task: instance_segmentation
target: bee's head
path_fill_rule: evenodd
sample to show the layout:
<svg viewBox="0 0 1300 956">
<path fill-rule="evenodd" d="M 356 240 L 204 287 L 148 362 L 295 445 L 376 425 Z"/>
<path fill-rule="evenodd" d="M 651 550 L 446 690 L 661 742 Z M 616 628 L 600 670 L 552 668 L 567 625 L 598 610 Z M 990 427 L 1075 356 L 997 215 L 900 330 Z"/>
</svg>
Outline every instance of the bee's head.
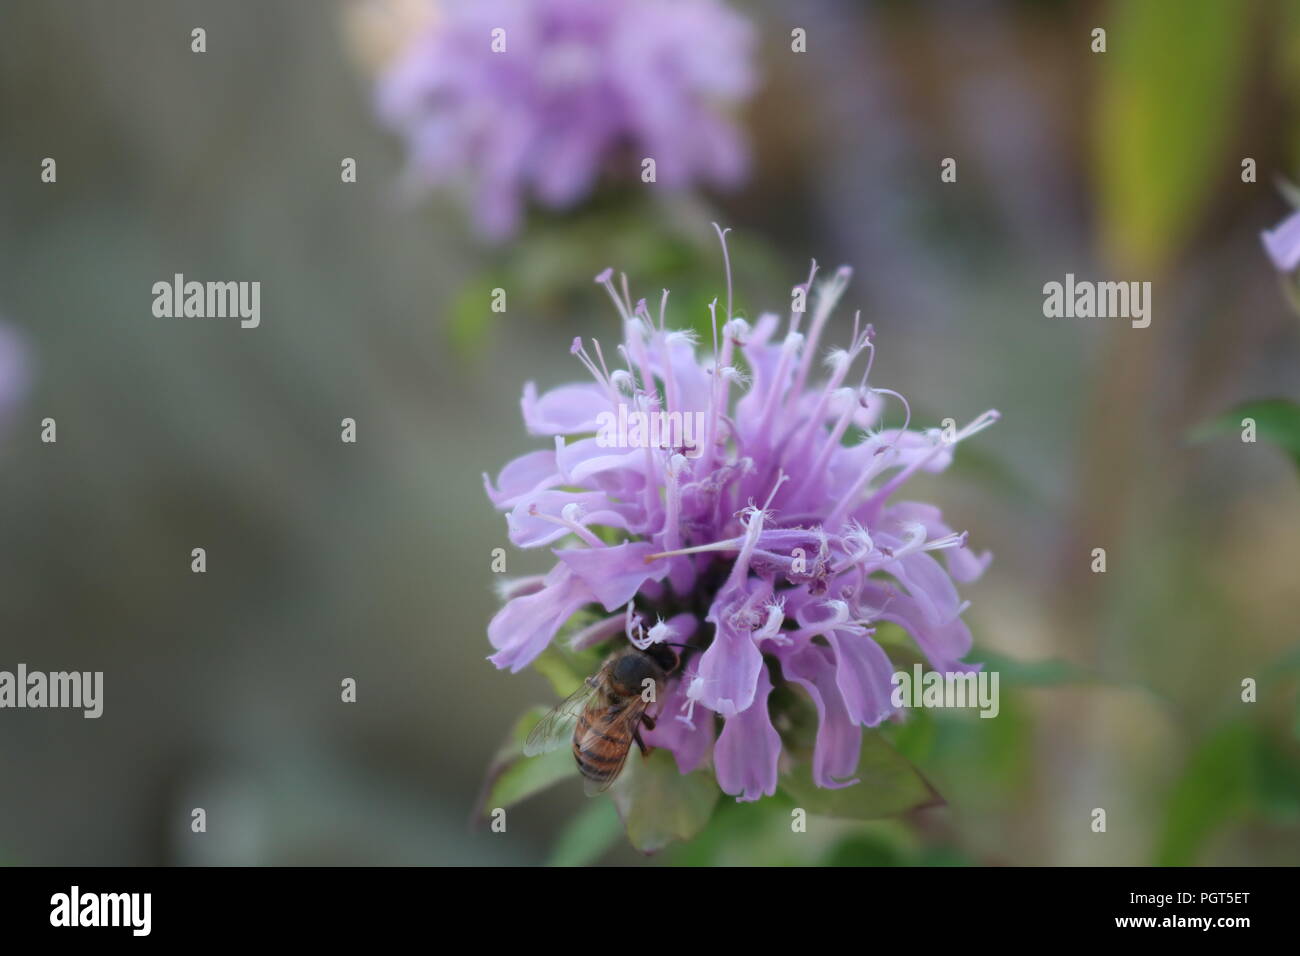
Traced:
<svg viewBox="0 0 1300 956">
<path fill-rule="evenodd" d="M 659 682 L 663 680 L 663 670 L 652 658 L 643 652 L 634 651 L 623 655 L 615 661 L 610 674 L 610 680 L 616 691 L 627 696 L 639 695 L 645 687 L 646 678 Z"/>
<path fill-rule="evenodd" d="M 670 675 L 676 672 L 681 663 L 681 655 L 672 648 L 676 646 L 680 647 L 684 645 L 671 645 L 661 643 L 650 644 L 645 653 L 663 670 L 664 675 Z"/>
</svg>

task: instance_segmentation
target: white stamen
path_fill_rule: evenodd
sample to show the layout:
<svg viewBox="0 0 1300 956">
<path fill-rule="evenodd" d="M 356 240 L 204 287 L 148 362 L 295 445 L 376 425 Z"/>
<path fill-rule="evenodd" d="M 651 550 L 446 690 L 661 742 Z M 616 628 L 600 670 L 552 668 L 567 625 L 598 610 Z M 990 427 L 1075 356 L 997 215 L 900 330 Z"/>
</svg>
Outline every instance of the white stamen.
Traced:
<svg viewBox="0 0 1300 956">
<path fill-rule="evenodd" d="M 656 624 L 651 627 L 647 633 L 646 641 L 648 646 L 665 642 L 672 638 L 677 636 L 676 631 L 660 617 Z"/>
<path fill-rule="evenodd" d="M 745 540 L 744 535 L 733 539 L 721 541 L 689 547 L 665 551 L 649 555 L 644 559 L 647 564 L 662 558 L 718 551 L 737 551 L 742 548 Z"/>
<path fill-rule="evenodd" d="M 722 230 L 715 221 L 713 225 L 721 244 L 727 283 L 727 321 L 732 318 L 733 299 L 732 290 L 732 276 L 726 237 L 731 229 Z"/>
<path fill-rule="evenodd" d="M 694 723 L 694 711 L 696 698 L 690 695 L 691 691 L 695 688 L 695 682 L 700 679 L 696 677 L 688 687 L 688 698 L 686 703 L 682 707 L 680 712 L 675 717 L 676 720 L 680 721 L 693 731 L 697 730 Z"/>
<path fill-rule="evenodd" d="M 619 314 L 626 322 L 630 317 L 630 305 L 625 303 L 615 289 L 612 280 L 613 272 L 612 268 L 607 268 L 596 277 L 596 282 L 605 287 Z"/>
<path fill-rule="evenodd" d="M 918 458 L 903 468 L 869 498 L 867 504 L 874 510 L 879 508 L 892 492 L 902 485 L 918 470 L 934 458 L 938 452 L 980 432 L 1000 419 L 1000 414 L 995 410 L 988 410 L 973 421 L 954 436 L 951 442 L 939 442 L 926 454 Z"/>
<path fill-rule="evenodd" d="M 805 385 L 811 364 L 811 358 L 815 351 L 822 331 L 826 323 L 848 284 L 853 271 L 847 266 L 841 266 L 832 278 L 823 284 L 818 291 L 818 298 L 808 335 L 808 346 L 804 353 L 794 384 L 794 394 L 801 394 Z"/>
<path fill-rule="evenodd" d="M 767 618 L 763 625 L 754 633 L 753 640 L 757 643 L 768 639 L 779 646 L 788 646 L 791 642 L 790 637 L 781 633 L 781 627 L 784 622 L 784 603 L 779 600 L 767 606 Z"/>
<path fill-rule="evenodd" d="M 792 298 L 796 291 L 803 290 L 806 308 L 807 297 L 811 293 L 814 280 L 818 270 L 818 265 L 815 259 L 812 259 L 807 280 L 803 283 L 792 288 L 791 292 Z M 792 308 L 790 319 L 790 331 L 798 331 L 803 313 Z"/>
<path fill-rule="evenodd" d="M 623 369 L 617 369 L 611 375 L 611 384 L 621 393 L 631 394 L 635 389 L 636 385 L 634 377 L 630 372 Z"/>
</svg>

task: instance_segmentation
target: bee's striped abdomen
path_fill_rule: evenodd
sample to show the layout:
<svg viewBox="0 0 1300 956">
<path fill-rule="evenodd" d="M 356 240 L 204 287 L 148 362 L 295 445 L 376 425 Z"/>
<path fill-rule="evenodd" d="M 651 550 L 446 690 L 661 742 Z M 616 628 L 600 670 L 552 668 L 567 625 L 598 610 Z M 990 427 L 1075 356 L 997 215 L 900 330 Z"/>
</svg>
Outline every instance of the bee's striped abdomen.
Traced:
<svg viewBox="0 0 1300 956">
<path fill-rule="evenodd" d="M 603 783 L 611 779 L 620 768 L 633 741 L 631 730 L 626 723 L 616 720 L 624 708 L 621 703 L 608 708 L 589 708 L 580 715 L 574 732 L 573 749 L 575 759 L 583 776 L 594 782 Z"/>
</svg>

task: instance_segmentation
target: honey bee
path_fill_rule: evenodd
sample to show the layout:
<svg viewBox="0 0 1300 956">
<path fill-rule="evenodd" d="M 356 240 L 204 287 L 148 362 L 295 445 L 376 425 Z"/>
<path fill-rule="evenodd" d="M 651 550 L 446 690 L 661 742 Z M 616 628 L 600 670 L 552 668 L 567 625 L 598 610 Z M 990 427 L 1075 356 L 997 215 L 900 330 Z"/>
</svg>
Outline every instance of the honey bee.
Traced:
<svg viewBox="0 0 1300 956">
<path fill-rule="evenodd" d="M 653 731 L 656 721 L 646 711 L 650 703 L 660 698 L 666 677 L 675 670 L 678 662 L 675 654 L 662 645 L 653 645 L 648 652 L 631 646 L 610 656 L 595 675 L 588 677 L 576 691 L 547 714 L 530 734 L 524 745 L 524 755 L 532 756 L 551 751 L 569 741 L 588 795 L 594 795 L 608 789 L 621 773 L 634 742 L 646 754 L 650 751 L 640 736 L 641 726 Z"/>
</svg>

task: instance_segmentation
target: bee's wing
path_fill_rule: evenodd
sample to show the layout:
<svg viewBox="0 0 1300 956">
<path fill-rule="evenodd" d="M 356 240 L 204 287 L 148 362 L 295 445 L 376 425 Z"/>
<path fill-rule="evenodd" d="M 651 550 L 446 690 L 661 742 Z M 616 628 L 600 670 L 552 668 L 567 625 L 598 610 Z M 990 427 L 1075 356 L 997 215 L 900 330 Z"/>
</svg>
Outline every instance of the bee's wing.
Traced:
<svg viewBox="0 0 1300 956">
<path fill-rule="evenodd" d="M 599 781 L 588 778 L 584 779 L 584 789 L 588 796 L 593 796 L 605 791 L 618 779 L 635 744 L 631 738 L 640 728 L 641 720 L 649 703 L 638 695 L 629 701 L 625 709 L 621 711 L 604 731 L 612 736 L 618 731 L 618 736 L 626 736 L 629 742 L 628 747 L 624 749 L 611 774 L 606 779 Z"/>
<path fill-rule="evenodd" d="M 588 678 L 570 696 L 550 710 L 530 733 L 524 744 L 523 751 L 525 756 L 534 756 L 554 750 L 571 742 L 576 721 L 598 688 L 597 678 Z"/>
</svg>

